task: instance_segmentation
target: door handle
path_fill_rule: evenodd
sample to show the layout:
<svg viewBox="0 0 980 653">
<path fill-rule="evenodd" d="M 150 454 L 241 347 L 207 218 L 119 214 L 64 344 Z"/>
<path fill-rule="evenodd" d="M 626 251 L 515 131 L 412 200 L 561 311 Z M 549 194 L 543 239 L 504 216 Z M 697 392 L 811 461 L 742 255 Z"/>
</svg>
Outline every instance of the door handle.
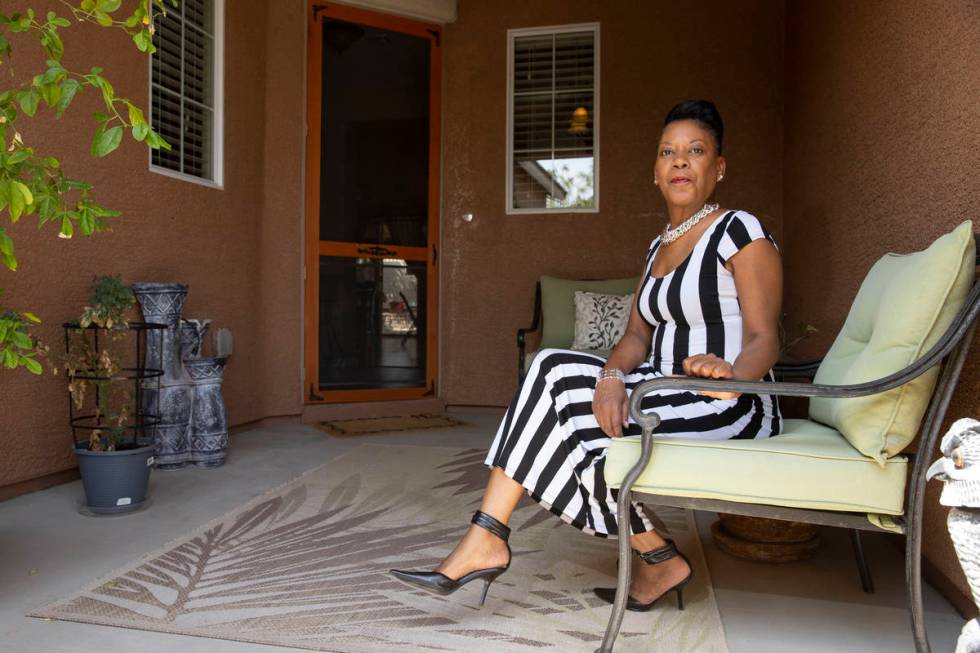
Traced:
<svg viewBox="0 0 980 653">
<path fill-rule="evenodd" d="M 368 247 L 358 248 L 358 253 L 367 254 L 377 256 L 385 256 L 392 257 L 397 255 L 397 252 L 380 246 L 372 246 Z"/>
</svg>

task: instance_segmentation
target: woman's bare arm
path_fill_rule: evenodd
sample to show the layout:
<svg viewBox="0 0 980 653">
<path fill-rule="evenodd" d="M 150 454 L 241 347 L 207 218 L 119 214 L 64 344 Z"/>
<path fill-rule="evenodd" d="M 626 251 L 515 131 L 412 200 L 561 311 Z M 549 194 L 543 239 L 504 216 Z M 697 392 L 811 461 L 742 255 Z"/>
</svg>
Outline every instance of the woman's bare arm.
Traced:
<svg viewBox="0 0 980 653">
<path fill-rule="evenodd" d="M 627 374 L 633 370 L 647 358 L 653 329 L 639 316 L 638 307 L 640 292 L 646 279 L 643 275 L 636 290 L 626 331 L 609 356 L 604 369 L 619 369 Z M 597 384 L 593 402 L 593 412 L 602 431 L 609 437 L 621 437 L 628 418 L 628 400 L 624 384 L 615 380 L 605 380 Z"/>
<path fill-rule="evenodd" d="M 733 273 L 742 315 L 742 350 L 732 365 L 712 353 L 686 358 L 683 364 L 685 374 L 709 378 L 731 378 L 741 380 L 760 380 L 772 367 L 778 358 L 779 350 L 778 321 L 781 309 L 783 276 L 780 255 L 770 241 L 759 239 L 747 245 L 730 259 L 726 265 Z M 738 393 L 723 392 L 706 394 L 710 396 L 725 399 L 737 397 Z"/>
</svg>

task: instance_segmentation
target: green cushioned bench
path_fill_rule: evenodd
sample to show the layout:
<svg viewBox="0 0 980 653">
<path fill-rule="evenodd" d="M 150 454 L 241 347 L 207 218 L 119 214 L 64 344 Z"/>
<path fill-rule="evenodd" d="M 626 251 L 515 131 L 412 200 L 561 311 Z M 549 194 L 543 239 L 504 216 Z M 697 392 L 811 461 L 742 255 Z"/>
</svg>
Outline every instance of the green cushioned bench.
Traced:
<svg viewBox="0 0 980 653">
<path fill-rule="evenodd" d="M 767 439 L 707 441 L 664 437 L 655 439 L 652 460 L 633 484 L 633 491 L 664 496 L 691 497 L 757 504 L 776 504 L 789 507 L 895 515 L 902 515 L 908 467 L 905 456 L 891 457 L 884 467 L 859 452 L 836 430 L 809 420 L 787 419 L 781 435 Z M 606 454 L 606 478 L 622 480 L 640 457 L 640 436 L 615 439 Z"/>
<path fill-rule="evenodd" d="M 603 280 L 571 280 L 542 275 L 536 286 L 534 310 L 531 327 L 517 330 L 518 358 L 518 383 L 522 381 L 534 358 L 539 351 L 549 348 L 571 349 L 574 338 L 575 315 L 574 292 L 579 291 L 618 295 L 630 294 L 635 292 L 639 282 L 639 277 Z M 526 335 L 540 330 L 541 336 L 538 348 L 530 352 L 526 351 Z M 588 350 L 587 351 L 604 357 L 608 356 L 609 350 Z"/>
<path fill-rule="evenodd" d="M 632 390 L 629 410 L 642 435 L 614 439 L 607 450 L 606 485 L 618 489 L 618 523 L 629 523 L 629 506 L 632 501 L 709 511 L 788 520 L 850 529 L 865 591 L 873 591 L 859 536 L 860 531 L 893 531 L 906 535 L 906 569 L 913 640 L 918 653 L 929 653 L 922 608 L 921 539 L 926 473 L 953 392 L 964 365 L 980 313 L 980 283 L 976 275 L 978 239 L 970 222 L 965 222 L 925 250 L 906 255 L 888 254 L 877 261 L 865 279 L 838 336 L 823 361 L 775 368 L 777 382 L 666 377 L 644 382 Z M 809 419 L 786 419 L 783 433 L 765 440 L 694 441 L 655 436 L 659 415 L 639 411 L 644 395 L 666 389 L 691 392 L 718 391 L 810 397 Z M 599 653 L 610 653 L 624 614 L 630 575 L 630 538 L 619 538 L 618 592 Z M 920 455 L 906 450 L 918 434 Z M 803 378 L 813 382 L 785 382 Z"/>
</svg>

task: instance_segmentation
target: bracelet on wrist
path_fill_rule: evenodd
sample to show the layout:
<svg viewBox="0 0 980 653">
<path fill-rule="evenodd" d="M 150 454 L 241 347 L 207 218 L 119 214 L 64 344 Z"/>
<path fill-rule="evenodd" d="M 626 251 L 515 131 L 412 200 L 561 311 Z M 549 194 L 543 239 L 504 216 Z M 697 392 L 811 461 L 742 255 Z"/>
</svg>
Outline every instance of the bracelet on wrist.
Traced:
<svg viewBox="0 0 980 653">
<path fill-rule="evenodd" d="M 610 369 L 604 369 L 599 372 L 597 376 L 596 385 L 597 385 L 603 381 L 610 379 L 617 379 L 625 385 L 626 381 L 626 377 L 622 370 L 615 368 Z"/>
</svg>

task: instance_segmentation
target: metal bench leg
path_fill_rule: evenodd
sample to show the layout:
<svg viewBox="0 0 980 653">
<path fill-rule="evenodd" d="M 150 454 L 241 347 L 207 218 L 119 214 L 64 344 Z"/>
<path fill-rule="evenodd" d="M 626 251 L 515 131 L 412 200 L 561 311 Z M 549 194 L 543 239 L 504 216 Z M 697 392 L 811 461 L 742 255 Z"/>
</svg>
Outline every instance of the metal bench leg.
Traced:
<svg viewBox="0 0 980 653">
<path fill-rule="evenodd" d="M 864 554 L 860 531 L 857 529 L 851 529 L 851 536 L 854 553 L 864 593 L 872 595 L 875 591 L 873 581 L 867 560 Z"/>
<path fill-rule="evenodd" d="M 625 613 L 631 576 L 631 559 L 629 506 L 631 501 L 631 493 L 625 485 L 619 491 L 617 510 L 619 535 L 618 536 L 618 563 L 617 590 L 612 610 L 602 643 L 595 653 L 611 653 Z"/>
<path fill-rule="evenodd" d="M 625 613 L 631 576 L 631 552 L 630 539 L 631 531 L 629 511 L 632 496 L 631 489 L 637 479 L 649 462 L 652 454 L 652 431 L 660 421 L 655 415 L 651 420 L 652 424 L 643 428 L 641 440 L 641 453 L 638 461 L 626 475 L 619 490 L 617 504 L 619 565 L 617 579 L 617 591 L 607 627 L 600 647 L 594 653 L 611 653 Z"/>
</svg>

